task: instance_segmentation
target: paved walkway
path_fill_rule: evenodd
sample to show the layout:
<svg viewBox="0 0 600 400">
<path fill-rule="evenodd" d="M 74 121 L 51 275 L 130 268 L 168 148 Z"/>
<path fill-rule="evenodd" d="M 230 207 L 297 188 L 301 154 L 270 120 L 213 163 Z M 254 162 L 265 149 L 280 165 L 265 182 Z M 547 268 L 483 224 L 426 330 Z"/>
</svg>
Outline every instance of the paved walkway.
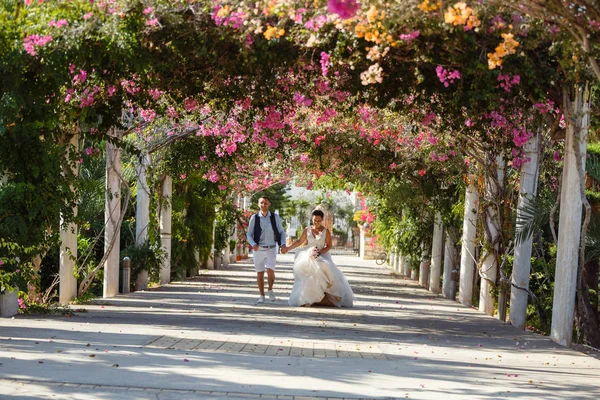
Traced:
<svg viewBox="0 0 600 400">
<path fill-rule="evenodd" d="M 384 267 L 352 257 L 335 256 L 355 289 L 357 301 L 353 309 L 289 307 L 286 302 L 292 286 L 292 255 L 279 256 L 276 290 L 279 297 L 275 303 L 256 304 L 255 274 L 250 263 L 237 263 L 224 270 L 206 271 L 195 279 L 84 306 L 87 312 L 64 316 L 24 316 L 0 320 L 0 398 L 5 399 L 226 399 L 284 399 L 401 398 L 424 399 L 504 398 L 534 399 L 549 398 L 600 399 L 600 361 L 590 356 L 556 345 L 545 337 L 523 332 L 451 301 L 431 295 L 412 282 L 395 277 Z"/>
</svg>

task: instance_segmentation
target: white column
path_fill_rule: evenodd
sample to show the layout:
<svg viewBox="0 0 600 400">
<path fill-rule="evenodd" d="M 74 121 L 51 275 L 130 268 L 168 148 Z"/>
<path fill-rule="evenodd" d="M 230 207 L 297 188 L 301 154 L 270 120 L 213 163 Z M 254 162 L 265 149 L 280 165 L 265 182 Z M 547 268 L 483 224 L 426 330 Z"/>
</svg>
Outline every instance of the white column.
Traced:
<svg viewBox="0 0 600 400">
<path fill-rule="evenodd" d="M 119 258 L 120 248 L 120 233 L 121 193 L 120 188 L 121 182 L 120 178 L 121 172 L 121 149 L 107 141 L 106 148 L 106 191 L 105 214 L 105 251 L 108 255 L 104 267 L 103 296 L 105 298 L 113 297 L 119 293 L 119 272 L 120 262 Z M 113 129 L 112 132 L 115 136 L 121 136 L 117 130 Z M 113 248 L 109 248 L 111 242 L 114 238 Z"/>
<path fill-rule="evenodd" d="M 228 240 L 224 251 L 223 260 L 223 265 L 224 267 L 228 267 L 230 262 L 230 249 L 229 238 Z"/>
<path fill-rule="evenodd" d="M 215 227 L 215 223 L 213 220 L 212 229 L 212 241 L 211 250 L 207 259 L 207 269 L 212 270 L 216 269 L 215 268 L 215 252 L 214 245 Z"/>
<path fill-rule="evenodd" d="M 553 307 L 550 338 L 555 342 L 564 346 L 570 346 L 572 339 L 576 286 L 576 280 L 578 267 L 582 208 L 582 203 L 580 187 L 581 181 L 576 162 L 581 162 L 581 168 L 585 171 L 586 148 L 589 118 L 590 94 L 588 90 L 584 93 L 582 88 L 578 88 L 574 103 L 565 98 L 563 109 L 569 111 L 565 117 L 567 123 L 560 203 L 560 209 Z M 580 159 L 578 160 L 575 153 L 575 146 L 579 146 Z"/>
<path fill-rule="evenodd" d="M 66 305 L 77 296 L 77 280 L 75 277 L 76 262 L 78 254 L 77 248 L 78 226 L 72 222 L 66 225 L 60 231 L 60 238 L 61 244 L 60 248 L 59 281 L 59 304 Z M 70 150 L 79 152 L 78 135 L 73 135 L 70 140 Z M 77 175 L 78 169 L 76 165 L 72 168 L 73 174 Z M 74 216 L 78 215 L 76 205 L 73 209 Z M 60 222 L 60 226 L 63 227 L 64 221 L 61 214 Z"/>
<path fill-rule="evenodd" d="M 148 238 L 148 231 L 150 218 L 149 214 L 150 200 L 150 190 L 147 183 L 146 174 L 147 167 L 150 163 L 150 157 L 148 153 L 143 152 L 137 166 L 137 173 L 136 216 L 136 244 L 141 245 L 147 242 Z M 148 270 L 142 270 L 135 279 L 136 279 L 136 290 L 143 290 L 147 288 L 148 284 Z"/>
<path fill-rule="evenodd" d="M 394 271 L 397 273 L 401 273 L 400 262 L 400 261 L 402 257 L 399 249 L 396 253 L 395 255 L 394 266 Z"/>
<path fill-rule="evenodd" d="M 471 306 L 472 302 L 473 280 L 475 263 L 474 256 L 475 241 L 477 219 L 478 197 L 474 181 L 477 177 L 469 177 L 469 182 L 466 189 L 462 241 L 460 276 L 459 302 L 467 306 Z"/>
<path fill-rule="evenodd" d="M 359 252 L 359 256 L 361 259 L 365 259 L 365 255 L 366 251 L 365 247 L 366 245 L 366 236 L 364 227 L 361 224 L 360 229 L 360 233 Z"/>
<path fill-rule="evenodd" d="M 196 249 L 194 252 L 194 256 L 196 264 L 194 271 L 194 275 L 196 276 L 200 274 L 201 264 L 199 250 Z"/>
<path fill-rule="evenodd" d="M 422 287 L 427 289 L 428 285 L 429 273 L 429 263 L 430 265 L 429 255 L 427 250 L 427 246 L 423 241 L 421 244 L 421 256 L 419 268 L 419 285 Z"/>
<path fill-rule="evenodd" d="M 397 257 L 397 261 L 396 270 L 400 275 L 404 275 L 404 258 L 405 258 L 399 250 Z"/>
<path fill-rule="evenodd" d="M 229 239 L 230 241 L 235 239 L 236 243 L 235 248 L 231 249 L 230 247 L 231 259 L 228 261 L 231 263 L 237 263 L 238 247 L 237 243 L 238 235 L 237 223 L 238 222 L 234 223 L 234 227 L 233 232 Z M 232 202 L 235 210 L 238 208 L 238 195 L 234 193 Z"/>
<path fill-rule="evenodd" d="M 161 266 L 160 273 L 160 285 L 169 283 L 171 278 L 171 236 L 172 214 L 172 180 L 171 176 L 167 175 L 164 178 L 162 185 L 162 195 L 160 219 L 159 221 L 160 227 L 161 246 L 165 252 L 165 258 Z"/>
<path fill-rule="evenodd" d="M 533 237 L 531 236 L 515 245 L 514 250 L 514 256 L 510 294 L 510 311 L 509 318 L 512 325 L 522 330 L 525 330 L 526 314 L 528 299 L 528 292 L 522 288 L 529 288 L 529 283 Z M 521 167 L 521 172 L 519 196 L 517 208 L 517 221 L 522 217 L 523 209 L 527 203 L 533 200 L 536 196 L 538 179 L 538 169 L 539 139 L 537 134 L 529 140 L 524 149 L 525 155 L 531 160 Z"/>
<path fill-rule="evenodd" d="M 404 257 L 403 262 L 403 269 L 404 275 L 407 279 L 411 278 L 411 271 L 410 264 L 411 262 L 410 257 L 406 256 L 408 257 Z"/>
<path fill-rule="evenodd" d="M 448 231 L 447 230 L 446 234 L 444 258 L 444 262 L 443 283 L 442 288 L 444 297 L 455 301 L 456 291 L 456 285 L 455 274 L 458 272 L 455 270 L 456 254 L 453 241 Z"/>
<path fill-rule="evenodd" d="M 480 273 L 481 277 L 480 292 L 479 310 L 491 316 L 494 316 L 495 306 L 495 299 L 491 292 L 497 281 L 498 267 L 497 257 L 499 246 L 498 239 L 499 241 L 500 230 L 497 210 L 494 203 L 500 195 L 502 183 L 504 178 L 504 161 L 501 156 L 497 156 L 495 166 L 495 177 L 486 177 L 486 196 L 489 205 L 485 209 L 484 222 L 487 227 L 486 237 L 487 245 L 491 247 L 493 242 L 493 250 L 484 250 L 482 265 Z"/>
<path fill-rule="evenodd" d="M 434 231 L 433 235 L 430 270 L 429 289 L 432 293 L 436 294 L 440 293 L 440 284 L 441 270 L 443 246 L 443 227 L 441 217 L 441 215 L 438 211 L 435 216 Z"/>
</svg>

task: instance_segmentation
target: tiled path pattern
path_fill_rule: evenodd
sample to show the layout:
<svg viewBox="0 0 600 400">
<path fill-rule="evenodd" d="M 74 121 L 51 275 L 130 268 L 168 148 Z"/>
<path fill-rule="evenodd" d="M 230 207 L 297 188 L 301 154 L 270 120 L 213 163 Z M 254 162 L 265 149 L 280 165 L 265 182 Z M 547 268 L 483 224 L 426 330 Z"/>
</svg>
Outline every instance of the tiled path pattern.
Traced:
<svg viewBox="0 0 600 400">
<path fill-rule="evenodd" d="M 179 350 L 208 351 L 231 353 L 244 353 L 260 355 L 277 356 L 310 357 L 366 358 L 375 359 L 389 359 L 381 351 L 377 345 L 362 345 L 358 343 L 354 343 L 295 341 L 289 340 L 285 341 L 279 340 L 216 340 L 209 338 L 192 339 L 163 336 L 146 345 L 150 347 Z"/>
<path fill-rule="evenodd" d="M 519 400 L 554 398 L 596 400 L 600 398 L 600 360 L 559 346 L 544 337 L 521 331 L 459 304 L 431 294 L 414 283 L 393 275 L 388 269 L 354 257 L 335 256 L 335 260 L 347 276 L 356 293 L 355 307 L 350 309 L 319 307 L 288 307 L 287 301 L 293 282 L 292 255 L 278 256 L 276 291 L 279 300 L 258 305 L 255 276 L 250 260 L 157 288 L 84 305 L 85 312 L 66 317 L 62 315 L 23 316 L 0 320 L 0 399 L 21 400 L 45 399 L 110 400 L 152 399 L 163 400 L 218 399 L 228 400 L 257 398 L 298 400 L 315 399 L 463 399 L 514 398 Z"/>
</svg>

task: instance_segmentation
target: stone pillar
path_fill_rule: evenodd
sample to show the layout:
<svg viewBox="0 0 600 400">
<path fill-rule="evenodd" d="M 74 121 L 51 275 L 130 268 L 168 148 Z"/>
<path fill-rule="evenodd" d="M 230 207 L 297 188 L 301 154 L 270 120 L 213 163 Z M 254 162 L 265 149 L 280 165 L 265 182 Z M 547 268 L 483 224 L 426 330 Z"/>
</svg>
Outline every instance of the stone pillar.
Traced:
<svg viewBox="0 0 600 400">
<path fill-rule="evenodd" d="M 442 259 L 443 243 L 443 227 L 441 217 L 441 215 L 438 211 L 435 216 L 435 220 L 432 246 L 430 270 L 429 289 L 431 292 L 436 294 L 440 293 L 440 283 Z"/>
<path fill-rule="evenodd" d="M 581 163 L 580 167 L 585 171 L 586 150 L 587 137 L 589 125 L 590 93 L 586 86 L 585 92 L 582 87 L 577 90 L 574 101 L 565 97 L 565 103 L 562 109 L 567 110 L 565 120 L 567 124 L 564 161 L 560 202 L 560 209 L 554 292 L 551 331 L 550 337 L 555 342 L 564 346 L 569 346 L 572 340 L 577 274 L 578 267 L 582 210 L 581 187 L 581 177 L 578 171 L 577 163 Z M 575 153 L 577 146 L 580 158 Z"/>
<path fill-rule="evenodd" d="M 466 306 L 472 306 L 472 301 L 473 281 L 475 264 L 474 255 L 477 218 L 478 200 L 478 194 L 475 185 L 475 181 L 476 177 L 473 176 L 469 178 L 468 185 L 466 189 L 464 218 L 463 223 L 462 248 L 461 253 L 460 279 L 459 302 Z"/>
<path fill-rule="evenodd" d="M 147 183 L 146 174 L 147 167 L 150 163 L 150 158 L 149 153 L 143 152 L 137 166 L 137 171 L 136 218 L 136 245 L 142 245 L 148 241 L 148 234 L 150 215 L 149 217 L 150 197 L 150 190 Z M 136 281 L 136 290 L 143 290 L 147 288 L 148 284 L 148 270 L 143 270 L 135 277 Z"/>
<path fill-rule="evenodd" d="M 404 275 L 407 279 L 411 278 L 411 270 L 410 265 L 411 267 L 411 262 L 410 257 L 404 257 L 403 262 L 403 271 Z"/>
<path fill-rule="evenodd" d="M 199 251 L 197 248 L 194 252 L 194 256 L 196 264 L 195 271 L 195 275 L 200 275 L 201 263 Z"/>
<path fill-rule="evenodd" d="M 366 247 L 365 249 L 366 243 L 366 235 L 364 227 L 361 224 L 360 229 L 360 238 L 359 251 L 359 255 L 361 259 L 365 259 Z"/>
<path fill-rule="evenodd" d="M 397 254 L 396 265 L 396 272 L 401 275 L 404 275 L 404 258 L 401 252 L 399 250 Z"/>
<path fill-rule="evenodd" d="M 0 292 L 0 317 L 11 317 L 18 314 L 19 307 L 18 302 L 18 290 L 16 287 L 13 291 L 5 290 L 4 292 Z"/>
<path fill-rule="evenodd" d="M 120 261 L 119 257 L 120 249 L 120 230 L 121 208 L 121 156 L 122 150 L 107 140 L 106 145 L 106 191 L 105 214 L 105 253 L 109 253 L 104 266 L 103 297 L 107 298 L 113 297 L 119 293 L 119 273 Z M 120 140 L 121 134 L 117 129 L 112 129 L 112 134 Z M 110 245 L 114 238 L 114 243 L 111 248 Z"/>
<path fill-rule="evenodd" d="M 212 241 L 211 250 L 207 259 L 206 266 L 207 264 L 207 269 L 212 270 L 216 269 L 215 264 L 215 251 L 214 246 L 215 226 L 215 222 L 213 219 L 212 232 Z"/>
<path fill-rule="evenodd" d="M 490 290 L 497 284 L 498 264 L 497 259 L 499 244 L 500 229 L 497 210 L 493 202 L 498 200 L 501 193 L 502 184 L 504 177 L 504 160 L 499 155 L 495 161 L 495 177 L 486 177 L 486 192 L 485 196 L 489 204 L 486 208 L 484 216 L 484 222 L 487 226 L 486 239 L 487 243 L 492 249 L 484 250 L 482 265 L 480 274 L 481 278 L 480 293 L 479 310 L 490 316 L 494 316 L 495 304 L 495 299 Z"/>
<path fill-rule="evenodd" d="M 427 250 L 427 246 L 424 242 L 421 245 L 421 250 L 422 250 L 420 263 L 419 268 L 419 284 L 424 288 L 428 289 L 429 277 L 429 270 L 430 264 L 429 255 Z"/>
<path fill-rule="evenodd" d="M 525 330 L 526 320 L 526 313 L 528 301 L 528 292 L 522 288 L 529 289 L 529 283 L 533 235 L 515 245 L 513 267 L 511 282 L 510 297 L 510 310 L 509 319 L 512 325 L 522 330 Z M 521 166 L 521 172 L 519 198 L 517 208 L 517 221 L 522 217 L 523 209 L 527 204 L 535 198 L 537 190 L 539 162 L 538 164 L 539 146 L 539 139 L 537 134 L 529 140 L 524 149 L 525 155 L 531 160 Z"/>
<path fill-rule="evenodd" d="M 398 249 L 397 252 L 395 254 L 394 267 L 394 271 L 397 273 L 401 273 L 400 261 L 402 257 L 400 252 Z"/>
<path fill-rule="evenodd" d="M 443 282 L 442 288 L 444 297 L 448 299 L 455 300 L 456 294 L 456 275 L 458 271 L 455 270 L 456 265 L 456 251 L 451 236 L 447 230 L 445 244 Z"/>
<path fill-rule="evenodd" d="M 66 305 L 77 296 L 77 280 L 75 277 L 76 262 L 78 254 L 77 248 L 78 226 L 72 222 L 65 225 L 61 214 L 60 223 L 61 228 L 60 233 L 60 241 L 61 241 L 59 257 L 59 304 Z M 69 151 L 79 152 L 79 148 L 78 135 L 73 135 L 70 140 Z M 77 175 L 78 171 L 76 164 L 72 169 L 72 174 Z M 78 215 L 76 205 L 73 209 L 74 216 Z"/>
<path fill-rule="evenodd" d="M 160 285 L 169 283 L 171 278 L 171 236 L 172 212 L 172 180 L 171 176 L 167 175 L 164 178 L 162 185 L 162 197 L 165 201 L 161 201 L 160 228 L 161 246 L 165 252 L 165 258 L 161 266 L 160 273 Z"/>
<path fill-rule="evenodd" d="M 228 240 L 225 247 L 223 257 L 223 267 L 228 267 L 230 262 L 230 247 L 229 240 Z"/>
</svg>

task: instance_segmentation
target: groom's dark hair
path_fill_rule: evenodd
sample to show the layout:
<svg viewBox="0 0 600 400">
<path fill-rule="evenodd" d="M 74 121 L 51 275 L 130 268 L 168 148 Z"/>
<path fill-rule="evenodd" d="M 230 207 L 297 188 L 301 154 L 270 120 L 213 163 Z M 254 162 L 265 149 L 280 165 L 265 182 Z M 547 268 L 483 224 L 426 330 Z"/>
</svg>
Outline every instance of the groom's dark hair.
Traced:
<svg viewBox="0 0 600 400">
<path fill-rule="evenodd" d="M 323 211 L 317 209 L 312 212 L 312 216 L 321 216 L 319 217 L 324 218 L 324 214 Z"/>
<path fill-rule="evenodd" d="M 267 199 L 265 200 L 269 201 L 269 203 L 271 202 L 268 196 L 264 195 L 262 197 L 261 195 L 258 199 L 258 200 L 263 199 Z"/>
</svg>

